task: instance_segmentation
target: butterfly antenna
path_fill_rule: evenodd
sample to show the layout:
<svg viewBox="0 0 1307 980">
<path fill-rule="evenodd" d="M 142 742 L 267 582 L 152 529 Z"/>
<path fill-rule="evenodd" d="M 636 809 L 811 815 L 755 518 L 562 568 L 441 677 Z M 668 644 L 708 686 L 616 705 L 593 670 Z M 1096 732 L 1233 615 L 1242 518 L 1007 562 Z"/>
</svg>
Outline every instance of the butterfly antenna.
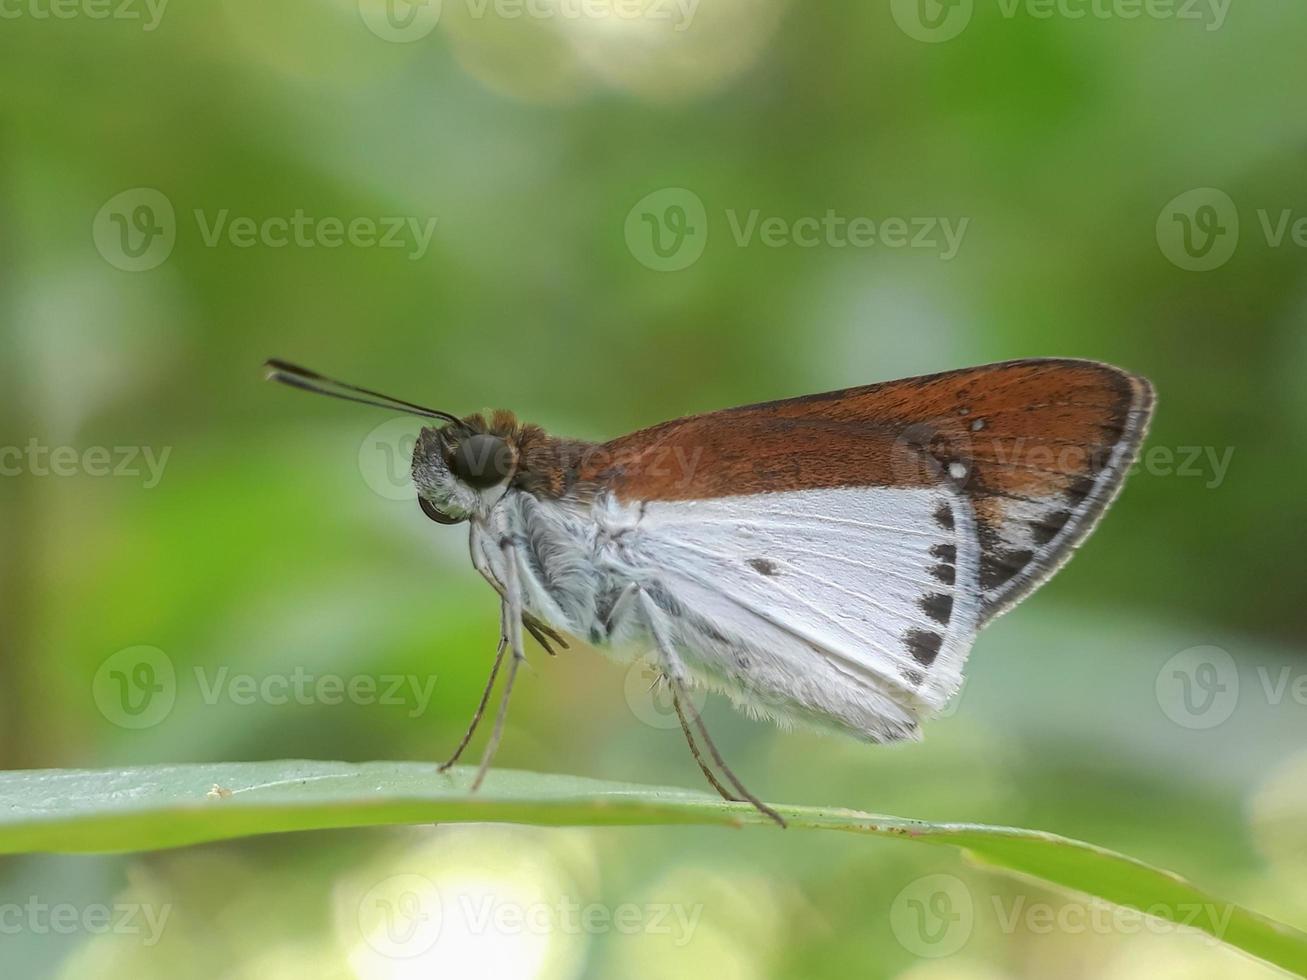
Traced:
<svg viewBox="0 0 1307 980">
<path fill-rule="evenodd" d="M 353 402 L 456 423 L 461 421 L 454 415 L 406 401 L 375 391 L 346 383 L 279 359 L 269 359 L 265 364 L 265 379 L 326 396 Z"/>
</svg>

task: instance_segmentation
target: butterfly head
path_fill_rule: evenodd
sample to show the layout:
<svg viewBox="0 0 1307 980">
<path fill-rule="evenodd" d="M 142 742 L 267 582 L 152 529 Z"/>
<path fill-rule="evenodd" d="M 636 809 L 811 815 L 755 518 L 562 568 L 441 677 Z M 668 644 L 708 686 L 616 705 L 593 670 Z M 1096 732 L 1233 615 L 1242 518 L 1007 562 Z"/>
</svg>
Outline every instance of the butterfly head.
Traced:
<svg viewBox="0 0 1307 980">
<path fill-rule="evenodd" d="M 496 432 L 479 416 L 472 417 L 441 427 L 426 427 L 421 431 L 414 450 L 411 472 L 422 510 L 430 519 L 443 524 L 456 524 L 478 515 L 485 515 L 503 497 L 517 468 L 518 452 L 511 432 Z"/>
<path fill-rule="evenodd" d="M 510 412 L 496 412 L 489 421 L 477 414 L 463 418 L 328 377 L 276 358 L 265 363 L 265 378 L 318 394 L 440 421 L 442 425 L 423 428 L 415 446 L 411 470 L 422 511 L 433 520 L 443 524 L 455 524 L 486 513 L 504 496 L 519 466 L 521 440 L 532 428 L 520 426 Z"/>
</svg>

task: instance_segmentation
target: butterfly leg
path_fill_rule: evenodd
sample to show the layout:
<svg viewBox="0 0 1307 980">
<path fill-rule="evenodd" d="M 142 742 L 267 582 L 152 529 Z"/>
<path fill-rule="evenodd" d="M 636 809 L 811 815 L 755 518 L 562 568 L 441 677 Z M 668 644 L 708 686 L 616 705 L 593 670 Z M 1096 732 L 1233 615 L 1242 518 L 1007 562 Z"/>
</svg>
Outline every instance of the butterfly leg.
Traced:
<svg viewBox="0 0 1307 980">
<path fill-rule="evenodd" d="M 675 697 L 688 697 L 688 673 L 663 627 L 663 614 L 642 589 L 638 594 L 641 611 L 662 659 L 662 668 L 672 685 Z M 786 827 L 786 822 L 774 809 L 764 803 L 746 788 L 725 762 L 708 732 L 700 714 L 694 712 L 694 724 L 710 755 L 736 792 L 762 813 L 774 821 L 782 828 Z M 717 781 L 710 776 L 709 780 L 721 791 Z M 701 761 L 701 768 L 708 772 Z"/>
<path fill-rule="evenodd" d="M 496 654 L 490 674 L 479 703 L 468 727 L 453 753 L 437 770 L 443 773 L 456 763 L 472 739 L 483 716 L 503 661 L 509 640 L 506 608 L 501 602 L 501 617 L 500 636 Z"/>
<path fill-rule="evenodd" d="M 568 649 L 570 644 L 555 630 L 547 624 L 528 613 L 523 612 L 523 622 L 526 629 L 550 656 L 556 656 L 556 652 L 551 644 L 556 643 L 564 649 Z"/>
<path fill-rule="evenodd" d="M 475 792 L 480 786 L 489 768 L 502 737 L 509 702 L 518 670 L 525 657 L 523 646 L 523 607 L 516 553 L 512 541 L 506 538 L 501 543 L 506 570 L 502 611 L 507 629 L 508 645 L 511 654 L 505 682 L 492 733 L 486 747 L 475 777 L 470 787 L 470 792 Z"/>
<path fill-rule="evenodd" d="M 741 798 L 733 794 L 724 787 L 703 759 L 685 714 L 678 685 L 664 673 L 659 675 L 658 683 L 667 682 L 671 693 L 672 702 L 688 745 L 696 762 L 706 778 L 723 799 L 733 802 L 744 802 Z M 628 584 L 618 596 L 607 616 L 608 631 L 611 636 L 613 624 L 632 615 L 631 606 L 635 604 L 640 591 L 638 584 L 633 582 Z"/>
<path fill-rule="evenodd" d="M 707 780 L 724 800 L 734 802 L 744 802 L 741 798 L 729 792 L 719 781 L 703 759 L 688 723 L 681 702 L 677 688 L 673 683 L 672 688 L 672 695 L 673 705 L 688 745 L 695 760 Z"/>
</svg>

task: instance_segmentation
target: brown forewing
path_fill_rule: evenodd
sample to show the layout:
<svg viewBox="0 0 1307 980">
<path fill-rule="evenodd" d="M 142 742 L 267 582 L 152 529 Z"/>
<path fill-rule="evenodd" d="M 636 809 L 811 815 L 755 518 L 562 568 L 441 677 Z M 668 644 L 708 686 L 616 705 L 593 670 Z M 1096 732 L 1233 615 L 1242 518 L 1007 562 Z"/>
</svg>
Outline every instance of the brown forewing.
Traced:
<svg viewBox="0 0 1307 980">
<path fill-rule="evenodd" d="M 995 591 L 1032 561 L 1046 543 L 1058 554 L 1076 544 L 1111 499 L 1144 432 L 1153 401 L 1149 382 L 1109 365 L 1086 361 L 1047 359 L 1008 362 L 732 409 L 671 421 L 590 449 L 577 471 L 579 485 L 609 486 L 621 500 L 685 500 L 842 486 L 923 486 L 947 480 L 970 496 L 978 520 L 983 551 L 982 580 Z M 1004 524 L 1020 518 L 1024 525 L 1019 536 Z"/>
<path fill-rule="evenodd" d="M 1014 361 L 720 411 L 671 421 L 597 446 L 584 458 L 579 479 L 609 485 L 621 499 L 682 500 L 834 486 L 910 486 L 937 483 L 952 462 L 968 464 L 967 489 L 1022 493 L 1056 489 L 1093 474 L 1126 431 L 1129 416 L 1150 401 L 1148 382 L 1108 365 L 1085 361 L 1034 360 Z"/>
</svg>

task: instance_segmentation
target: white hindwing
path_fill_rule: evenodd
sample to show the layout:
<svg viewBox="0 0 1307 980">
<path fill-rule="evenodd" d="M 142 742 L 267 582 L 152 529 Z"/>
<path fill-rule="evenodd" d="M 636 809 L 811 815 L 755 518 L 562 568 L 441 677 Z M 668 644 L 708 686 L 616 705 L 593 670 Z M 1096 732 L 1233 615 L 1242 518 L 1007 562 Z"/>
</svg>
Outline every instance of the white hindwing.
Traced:
<svg viewBox="0 0 1307 980">
<path fill-rule="evenodd" d="M 700 681 L 725 692 L 747 710 L 777 719 L 848 731 L 875 740 L 915 737 L 917 721 L 941 707 L 957 689 L 980 620 L 979 549 L 972 510 L 964 496 L 944 486 L 921 488 L 840 487 L 688 501 L 651 501 L 625 508 L 608 500 L 599 508 L 617 546 L 612 560 L 638 581 L 667 615 L 685 662 Z"/>
</svg>

